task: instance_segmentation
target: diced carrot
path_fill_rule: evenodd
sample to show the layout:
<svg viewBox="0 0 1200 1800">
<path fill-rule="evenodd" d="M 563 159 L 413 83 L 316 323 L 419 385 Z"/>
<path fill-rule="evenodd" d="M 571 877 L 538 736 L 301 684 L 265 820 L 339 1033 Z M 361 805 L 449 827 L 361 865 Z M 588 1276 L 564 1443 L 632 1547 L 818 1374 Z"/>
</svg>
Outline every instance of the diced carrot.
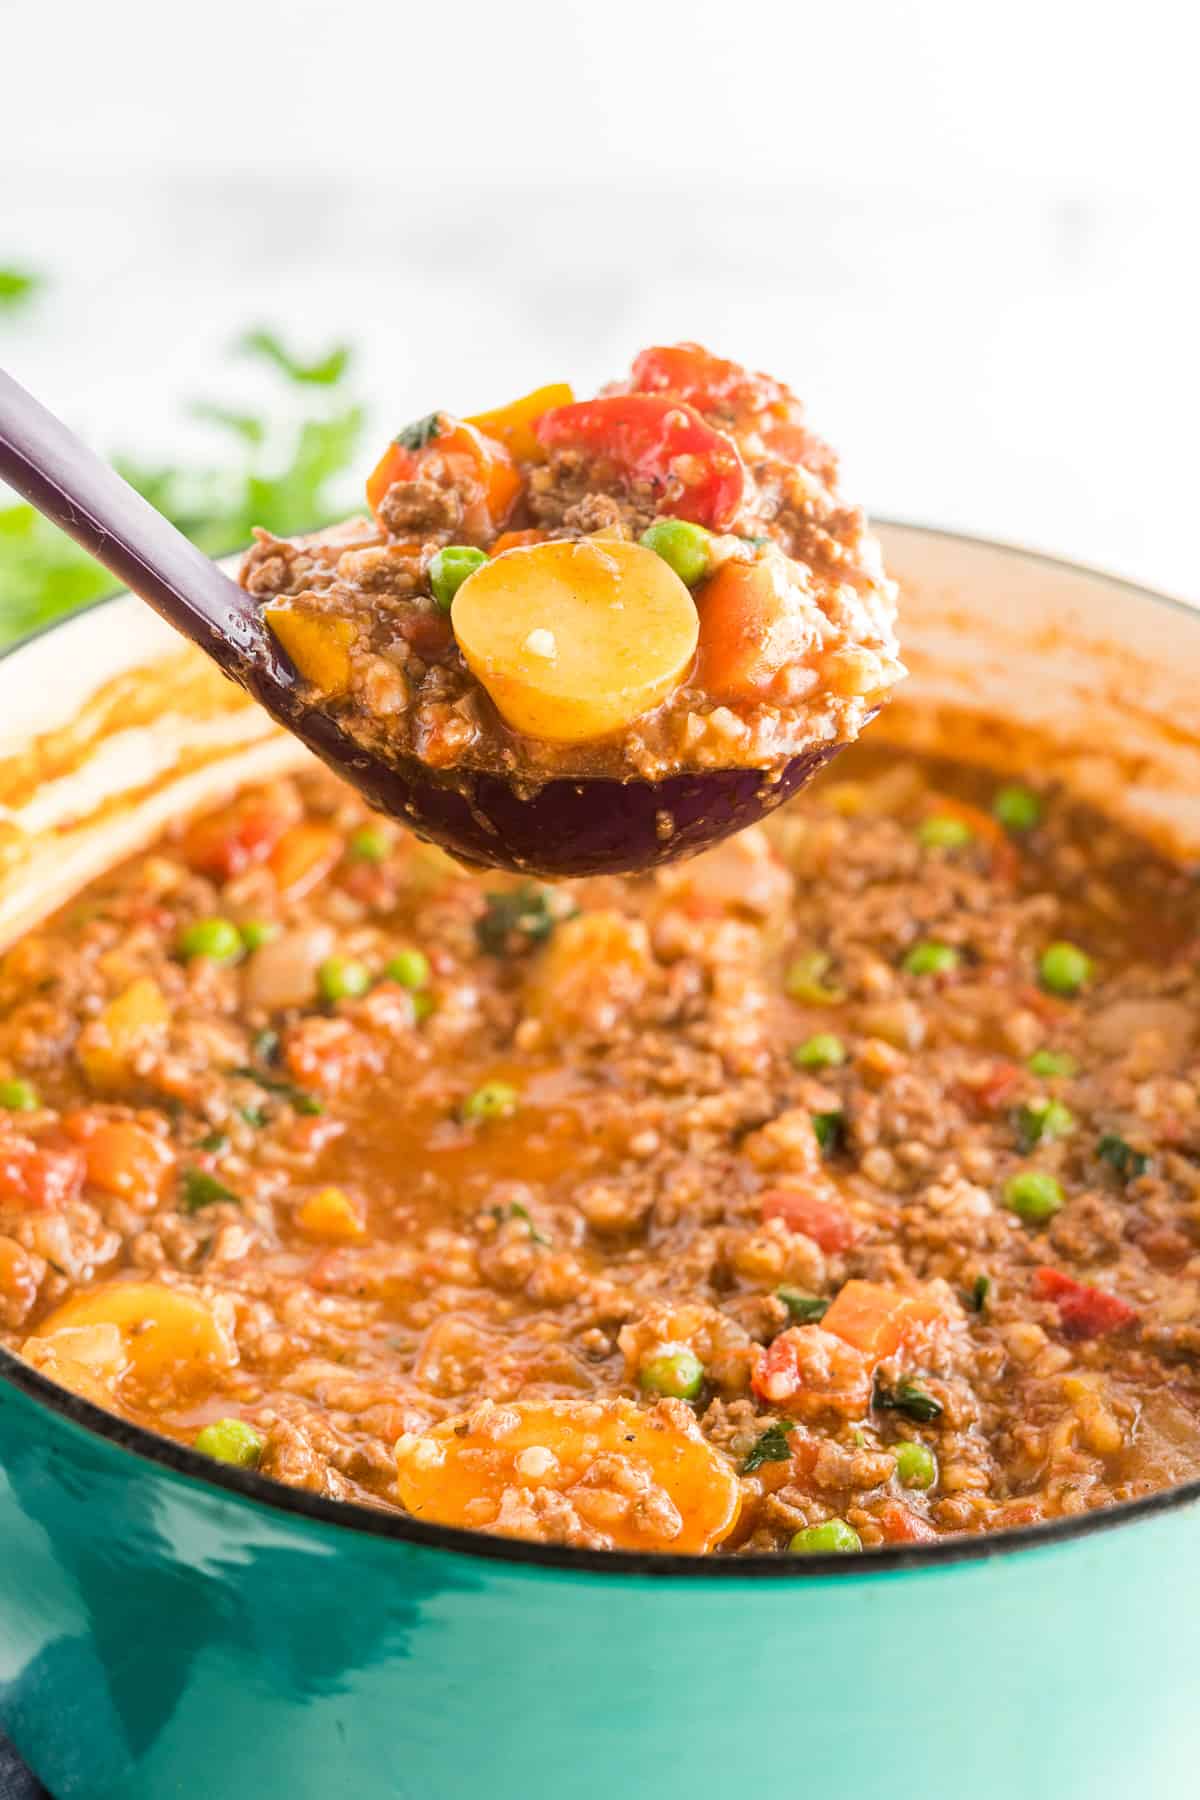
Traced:
<svg viewBox="0 0 1200 1800">
<path fill-rule="evenodd" d="M 764 1221 L 780 1218 L 789 1229 L 803 1234 L 811 1239 L 827 1254 L 840 1253 L 852 1247 L 860 1235 L 858 1226 L 841 1199 L 831 1187 L 829 1193 L 819 1193 L 809 1188 L 784 1186 L 767 1190 L 761 1197 L 761 1215 Z"/>
<path fill-rule="evenodd" d="M 133 1077 L 135 1060 L 144 1053 L 158 1048 L 166 1038 L 170 1019 L 169 1007 L 158 983 L 149 977 L 140 977 L 132 982 L 81 1030 L 76 1045 L 76 1055 L 92 1088 L 104 1091 L 119 1088 Z"/>
<path fill-rule="evenodd" d="M 938 1534 L 933 1526 L 911 1508 L 898 1501 L 884 1501 L 874 1515 L 888 1543 L 915 1543 L 937 1541 Z"/>
<path fill-rule="evenodd" d="M 842 1286 L 823 1318 L 823 1327 L 863 1353 L 873 1366 L 901 1349 L 915 1357 L 941 1337 L 949 1322 L 943 1304 L 929 1294 L 908 1295 L 883 1285 L 853 1278 Z"/>
<path fill-rule="evenodd" d="M 320 1240 L 336 1242 L 359 1242 L 367 1235 L 365 1225 L 359 1211 L 343 1189 L 331 1186 L 322 1189 L 308 1197 L 296 1211 L 296 1224 L 305 1235 Z"/>
<path fill-rule="evenodd" d="M 553 383 L 541 387 L 502 407 L 472 416 L 466 421 L 490 438 L 503 443 L 511 455 L 522 461 L 543 460 L 544 454 L 532 427 L 534 421 L 553 408 L 571 404 L 574 399 L 572 388 L 566 383 Z"/>
<path fill-rule="evenodd" d="M 479 535 L 505 520 L 520 490 L 522 481 L 505 446 L 468 422 L 445 413 L 439 414 L 439 429 L 416 451 L 393 441 L 367 482 L 367 499 L 375 512 L 392 485 L 426 475 L 466 492 L 469 488 L 480 494 L 484 517 L 474 519 L 469 505 L 463 516 L 467 531 Z"/>
<path fill-rule="evenodd" d="M 4 1133 L 0 1135 L 0 1208 L 34 1212 L 56 1210 L 78 1197 L 84 1177 L 84 1157 L 75 1146 L 57 1147 L 42 1145 L 23 1135 Z"/>
<path fill-rule="evenodd" d="M 332 827 L 306 821 L 290 827 L 279 840 L 270 856 L 269 866 L 280 890 L 294 900 L 305 895 L 323 879 L 342 857 L 344 846 L 343 836 Z"/>
<path fill-rule="evenodd" d="M 871 1369 L 864 1355 L 838 1336 L 817 1325 L 793 1327 L 778 1335 L 759 1357 L 751 1379 L 754 1392 L 770 1406 L 796 1416 L 812 1417 L 831 1410 L 845 1417 L 862 1417 L 869 1407 L 872 1387 Z"/>
<path fill-rule="evenodd" d="M 175 1162 L 174 1151 L 165 1140 L 133 1121 L 108 1119 L 93 1111 L 79 1111 L 64 1119 L 64 1128 L 83 1148 L 87 1180 L 104 1191 L 145 1205 L 158 1197 Z"/>
<path fill-rule="evenodd" d="M 264 614 L 272 631 L 302 676 L 324 694 L 337 696 L 346 692 L 350 682 L 350 648 L 355 636 L 355 628 L 350 620 L 323 613 L 296 611 L 286 600 L 264 607 Z"/>
<path fill-rule="evenodd" d="M 788 665 L 802 661 L 813 646 L 812 622 L 789 584 L 781 561 L 770 558 L 752 562 L 726 561 L 696 594 L 700 620 L 696 682 L 716 701 L 734 704 L 768 699 L 773 684 Z"/>
<path fill-rule="evenodd" d="M 548 541 L 548 533 L 542 530 L 526 529 L 502 533 L 493 544 L 489 554 L 493 557 L 500 555 L 509 549 L 523 547 Z"/>
<path fill-rule="evenodd" d="M 266 859 L 291 821 L 291 811 L 260 796 L 250 795 L 217 813 L 198 819 L 189 829 L 182 843 L 182 856 L 194 870 L 225 882 Z"/>
</svg>

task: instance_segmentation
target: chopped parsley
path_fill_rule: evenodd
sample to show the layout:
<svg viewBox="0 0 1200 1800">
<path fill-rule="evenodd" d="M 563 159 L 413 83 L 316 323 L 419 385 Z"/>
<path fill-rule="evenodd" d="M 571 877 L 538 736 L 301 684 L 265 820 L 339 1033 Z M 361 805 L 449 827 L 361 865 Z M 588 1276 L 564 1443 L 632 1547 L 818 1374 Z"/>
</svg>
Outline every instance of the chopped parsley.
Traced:
<svg viewBox="0 0 1200 1800">
<path fill-rule="evenodd" d="M 1151 1156 L 1137 1150 L 1118 1134 L 1106 1134 L 1101 1136 L 1096 1147 L 1096 1157 L 1110 1165 L 1125 1183 L 1146 1175 L 1151 1165 Z"/>
<path fill-rule="evenodd" d="M 277 1059 L 280 1047 L 280 1036 L 277 1031 L 267 1028 L 257 1033 L 252 1042 L 252 1054 L 259 1061 L 269 1064 L 274 1063 Z"/>
<path fill-rule="evenodd" d="M 277 1096 L 291 1105 L 296 1112 L 306 1115 L 317 1115 L 324 1112 L 324 1104 L 320 1099 L 286 1080 L 266 1075 L 251 1067 L 239 1066 L 229 1071 L 232 1076 L 253 1082 L 267 1092 Z"/>
<path fill-rule="evenodd" d="M 844 1146 L 846 1126 L 845 1114 L 839 1110 L 812 1114 L 813 1129 L 822 1152 L 826 1154 L 834 1154 Z"/>
<path fill-rule="evenodd" d="M 442 413 L 433 412 L 405 426 L 396 435 L 393 441 L 399 446 L 414 452 L 421 450 L 441 434 Z"/>
<path fill-rule="evenodd" d="M 223 1153 L 229 1146 L 229 1140 L 222 1132 L 214 1130 L 199 1140 L 197 1148 L 203 1151 L 218 1154 Z"/>
<path fill-rule="evenodd" d="M 905 1377 L 899 1380 L 894 1388 L 889 1388 L 877 1379 L 872 1403 L 877 1409 L 895 1411 L 918 1422 L 928 1423 L 938 1418 L 944 1410 L 942 1403 L 932 1396 L 911 1378 Z"/>
<path fill-rule="evenodd" d="M 494 1205 L 490 1210 L 491 1215 L 498 1225 L 516 1219 L 524 1221 L 528 1227 L 529 1238 L 533 1243 L 542 1247 L 550 1247 L 552 1240 L 536 1227 L 526 1206 L 519 1202 L 513 1202 L 506 1208 Z"/>
<path fill-rule="evenodd" d="M 210 1205 L 225 1202 L 241 1206 L 241 1197 L 208 1171 L 189 1166 L 181 1172 L 182 1205 L 185 1213 L 192 1214 Z"/>
<path fill-rule="evenodd" d="M 485 912 L 475 923 L 476 938 L 482 951 L 493 956 L 503 956 L 545 941 L 551 935 L 557 920 L 547 891 L 530 883 L 524 883 L 515 889 L 489 892 L 485 896 Z"/>
<path fill-rule="evenodd" d="M 278 334 L 259 327 L 244 334 L 237 347 L 245 353 L 255 355 L 270 363 L 291 382 L 300 385 L 336 386 L 349 368 L 352 352 L 347 344 L 336 344 L 321 356 L 306 362 L 299 359 L 286 348 Z"/>
<path fill-rule="evenodd" d="M 983 1314 L 987 1305 L 992 1285 L 991 1278 L 985 1274 L 980 1274 L 976 1279 L 970 1292 L 969 1301 L 972 1310 L 978 1314 Z"/>
<path fill-rule="evenodd" d="M 763 1464 L 769 1462 L 785 1462 L 790 1460 L 791 1451 L 787 1441 L 789 1434 L 796 1428 L 792 1421 L 777 1421 L 769 1426 L 755 1442 L 744 1460 L 742 1472 L 747 1474 L 755 1471 Z"/>
<path fill-rule="evenodd" d="M 776 1291 L 776 1296 L 786 1307 L 793 1322 L 798 1323 L 810 1323 L 819 1321 L 828 1309 L 830 1303 L 827 1299 L 802 1293 L 798 1290 L 780 1286 Z"/>
<path fill-rule="evenodd" d="M 267 1122 L 265 1111 L 260 1107 L 252 1105 L 240 1105 L 236 1109 L 239 1116 L 246 1124 L 256 1129 L 262 1128 Z"/>
</svg>

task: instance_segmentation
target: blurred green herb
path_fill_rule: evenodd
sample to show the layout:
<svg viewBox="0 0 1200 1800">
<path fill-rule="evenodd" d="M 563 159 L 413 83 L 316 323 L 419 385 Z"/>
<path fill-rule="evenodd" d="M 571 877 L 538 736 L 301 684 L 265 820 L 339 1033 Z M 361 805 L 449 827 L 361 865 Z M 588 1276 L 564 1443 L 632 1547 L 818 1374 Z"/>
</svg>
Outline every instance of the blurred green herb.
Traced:
<svg viewBox="0 0 1200 1800">
<path fill-rule="evenodd" d="M 352 354 L 350 347 L 344 344 L 334 346 L 324 356 L 307 363 L 302 362 L 289 352 L 277 334 L 265 328 L 259 328 L 245 333 L 238 344 L 243 352 L 259 356 L 271 363 L 289 380 L 299 384 L 329 386 L 336 385 L 346 373 Z"/>
<path fill-rule="evenodd" d="M 126 457 L 112 459 L 126 479 L 207 554 L 221 557 L 246 545 L 256 525 L 281 536 L 331 523 L 340 510 L 334 485 L 354 461 L 364 421 L 363 410 L 347 398 L 343 385 L 352 361 L 349 347 L 339 343 L 311 363 L 298 362 L 271 331 L 249 332 L 238 347 L 263 357 L 289 386 L 304 389 L 308 409 L 315 403 L 314 385 L 327 389 L 320 416 L 306 416 L 298 424 L 286 403 L 259 415 L 209 401 L 195 403 L 190 412 L 229 437 L 229 454 L 205 465 L 150 464 Z M 113 577 L 26 504 L 0 505 L 0 648 L 115 589 Z M 35 296 L 40 278 L 11 269 L 0 271 L 0 307 L 13 307 Z"/>
<path fill-rule="evenodd" d="M 30 302 L 43 285 L 43 278 L 30 272 L 10 267 L 0 267 L 0 309 L 15 310 Z"/>
</svg>

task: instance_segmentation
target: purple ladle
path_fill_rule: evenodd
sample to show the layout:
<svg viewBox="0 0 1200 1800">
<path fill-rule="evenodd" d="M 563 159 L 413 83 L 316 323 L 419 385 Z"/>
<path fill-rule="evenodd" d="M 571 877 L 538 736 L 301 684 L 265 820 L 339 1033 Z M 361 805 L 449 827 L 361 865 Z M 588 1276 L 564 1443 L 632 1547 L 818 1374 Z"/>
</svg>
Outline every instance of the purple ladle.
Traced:
<svg viewBox="0 0 1200 1800">
<path fill-rule="evenodd" d="M 252 598 L 4 371 L 0 369 L 0 476 L 190 640 L 376 808 L 467 862 L 551 878 L 606 873 L 630 873 L 688 856 L 753 823 L 804 786 L 841 745 L 823 744 L 806 749 L 773 772 L 733 769 L 678 774 L 659 781 L 556 778 L 522 798 L 503 776 L 468 770 L 435 771 L 408 755 L 386 761 L 362 749 L 330 715 L 309 704 L 303 681 L 264 623 Z"/>
</svg>

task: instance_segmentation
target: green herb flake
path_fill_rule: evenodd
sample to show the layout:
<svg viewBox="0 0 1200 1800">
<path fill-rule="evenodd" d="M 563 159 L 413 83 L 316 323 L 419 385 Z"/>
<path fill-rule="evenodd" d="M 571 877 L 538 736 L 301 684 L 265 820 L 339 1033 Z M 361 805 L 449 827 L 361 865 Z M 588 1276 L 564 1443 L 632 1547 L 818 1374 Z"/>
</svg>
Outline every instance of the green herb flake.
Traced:
<svg viewBox="0 0 1200 1800">
<path fill-rule="evenodd" d="M 197 1148 L 203 1151 L 215 1154 L 221 1154 L 229 1148 L 229 1140 L 222 1132 L 214 1130 L 199 1140 Z"/>
<path fill-rule="evenodd" d="M 827 1299 L 802 1293 L 798 1290 L 785 1287 L 775 1289 L 776 1297 L 785 1305 L 792 1321 L 799 1324 L 812 1323 L 819 1321 L 828 1309 L 830 1303 Z"/>
<path fill-rule="evenodd" d="M 252 1042 L 252 1053 L 257 1060 L 267 1063 L 273 1063 L 277 1058 L 280 1047 L 280 1036 L 277 1031 L 267 1028 L 257 1033 Z"/>
<path fill-rule="evenodd" d="M 968 1302 L 972 1310 L 977 1314 L 982 1315 L 986 1310 L 992 1286 L 992 1279 L 987 1274 L 980 1274 L 976 1279 L 971 1288 Z"/>
<path fill-rule="evenodd" d="M 828 1155 L 834 1154 L 844 1147 L 846 1128 L 845 1115 L 841 1110 L 812 1114 L 813 1129 L 822 1153 Z"/>
<path fill-rule="evenodd" d="M 253 1067 L 239 1066 L 228 1071 L 234 1077 L 253 1082 L 265 1091 L 282 1099 L 298 1113 L 310 1117 L 324 1113 L 324 1104 L 320 1099 L 286 1080 L 266 1075 Z"/>
<path fill-rule="evenodd" d="M 241 1206 L 241 1197 L 208 1171 L 189 1166 L 181 1171 L 182 1206 L 185 1213 L 192 1214 L 212 1204 L 229 1203 Z"/>
<path fill-rule="evenodd" d="M 742 1472 L 746 1474 L 752 1473 L 766 1462 L 788 1462 L 792 1456 L 787 1437 L 796 1428 L 792 1421 L 776 1421 L 767 1428 L 752 1446 L 743 1463 Z"/>
<path fill-rule="evenodd" d="M 416 452 L 424 448 L 442 434 L 442 412 L 433 412 L 401 428 L 392 441 L 400 447 Z"/>
<path fill-rule="evenodd" d="M 526 1206 L 519 1202 L 512 1202 L 508 1207 L 494 1206 L 489 1210 L 492 1217 L 499 1226 L 511 1220 L 521 1220 L 527 1224 L 530 1241 L 541 1247 L 551 1247 L 552 1240 L 537 1228 Z"/>
<path fill-rule="evenodd" d="M 474 923 L 477 941 L 483 953 L 499 957 L 543 942 L 548 939 L 558 921 L 547 892 L 531 883 L 525 883 L 514 889 L 485 893 L 485 913 Z"/>
<path fill-rule="evenodd" d="M 261 1107 L 250 1105 L 241 1105 L 236 1108 L 239 1117 L 249 1126 L 255 1129 L 259 1129 L 265 1126 L 267 1122 L 265 1111 Z"/>
<path fill-rule="evenodd" d="M 918 1422 L 928 1423 L 938 1418 L 944 1410 L 942 1403 L 932 1396 L 911 1378 L 904 1377 L 899 1380 L 894 1388 L 888 1388 L 882 1381 L 876 1381 L 872 1404 L 878 1409 L 895 1411 Z"/>
<path fill-rule="evenodd" d="M 1098 1142 L 1095 1153 L 1099 1159 L 1109 1164 L 1126 1183 L 1144 1176 L 1150 1168 L 1152 1159 L 1148 1154 L 1137 1150 L 1118 1134 L 1103 1134 Z"/>
</svg>

